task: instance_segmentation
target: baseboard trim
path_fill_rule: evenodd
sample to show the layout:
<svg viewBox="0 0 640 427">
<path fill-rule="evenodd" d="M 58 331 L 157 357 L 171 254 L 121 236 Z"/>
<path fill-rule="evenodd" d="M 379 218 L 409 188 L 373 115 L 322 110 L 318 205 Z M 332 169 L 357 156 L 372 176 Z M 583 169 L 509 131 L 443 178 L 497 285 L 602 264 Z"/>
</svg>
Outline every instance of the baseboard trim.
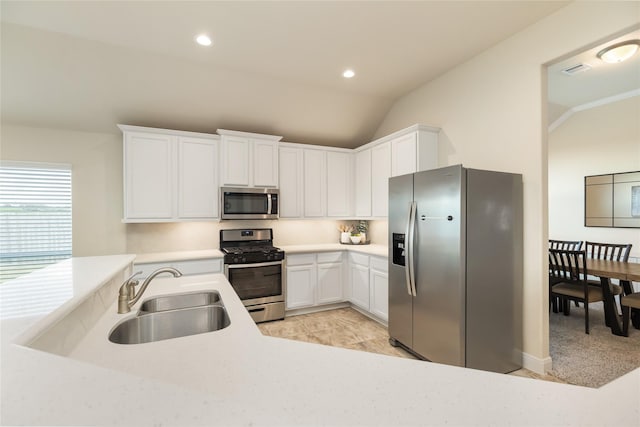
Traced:
<svg viewBox="0 0 640 427">
<path fill-rule="evenodd" d="M 550 356 L 545 358 L 539 358 L 527 353 L 523 353 L 523 368 L 529 370 L 538 374 L 543 375 L 548 372 L 552 370 L 552 360 Z"/>
</svg>

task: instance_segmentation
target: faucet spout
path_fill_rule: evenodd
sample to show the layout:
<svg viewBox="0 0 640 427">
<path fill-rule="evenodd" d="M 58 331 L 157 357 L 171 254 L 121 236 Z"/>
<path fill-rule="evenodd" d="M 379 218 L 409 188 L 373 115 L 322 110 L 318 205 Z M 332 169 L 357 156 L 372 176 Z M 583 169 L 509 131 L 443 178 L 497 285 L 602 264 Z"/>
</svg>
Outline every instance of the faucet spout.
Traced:
<svg viewBox="0 0 640 427">
<path fill-rule="evenodd" d="M 126 280 L 120 288 L 118 300 L 118 313 L 121 314 L 129 312 L 132 306 L 137 303 L 153 279 L 160 274 L 165 273 L 169 273 L 176 277 L 182 276 L 182 273 L 177 269 L 170 267 L 162 267 L 151 273 L 143 282 L 137 294 L 135 292 L 135 287 L 138 283 L 138 280 L 132 281 L 132 280 L 136 275 L 141 274 L 141 272 L 137 272 Z"/>
</svg>

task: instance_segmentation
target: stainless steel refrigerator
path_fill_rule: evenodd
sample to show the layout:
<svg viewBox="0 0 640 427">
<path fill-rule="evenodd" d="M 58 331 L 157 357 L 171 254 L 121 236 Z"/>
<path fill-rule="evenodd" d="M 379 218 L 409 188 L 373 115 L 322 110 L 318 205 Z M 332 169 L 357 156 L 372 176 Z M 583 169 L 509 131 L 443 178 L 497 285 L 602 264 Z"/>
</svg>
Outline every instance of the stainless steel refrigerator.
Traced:
<svg viewBox="0 0 640 427">
<path fill-rule="evenodd" d="M 401 345 L 422 358 L 434 362 L 504 373 L 519 369 L 522 365 L 522 257 L 522 175 L 471 169 L 458 165 L 389 178 L 389 334 L 392 345 Z"/>
</svg>

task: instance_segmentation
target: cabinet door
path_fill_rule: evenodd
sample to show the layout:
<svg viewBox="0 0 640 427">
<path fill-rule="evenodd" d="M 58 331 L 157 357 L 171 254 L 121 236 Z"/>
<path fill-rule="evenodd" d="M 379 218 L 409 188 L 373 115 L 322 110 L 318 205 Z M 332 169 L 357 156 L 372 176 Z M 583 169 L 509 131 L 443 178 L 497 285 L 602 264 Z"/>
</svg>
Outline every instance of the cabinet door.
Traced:
<svg viewBox="0 0 640 427">
<path fill-rule="evenodd" d="M 221 146 L 221 185 L 226 186 L 250 186 L 250 181 L 250 140 L 246 138 L 231 136 L 223 136 Z"/>
<path fill-rule="evenodd" d="M 372 153 L 371 148 L 355 153 L 355 215 L 358 217 L 369 217 L 372 213 L 371 207 L 372 183 Z"/>
<path fill-rule="evenodd" d="M 315 299 L 316 278 L 315 267 L 312 265 L 303 265 L 301 266 L 287 266 L 286 271 L 287 278 L 286 289 L 286 308 L 291 309 L 310 306 L 314 305 Z"/>
<path fill-rule="evenodd" d="M 279 190 L 280 194 L 279 201 L 279 216 L 282 218 L 298 218 L 303 216 L 303 150 L 298 148 L 282 147 L 279 150 Z"/>
<path fill-rule="evenodd" d="M 218 216 L 218 161 L 217 142 L 211 140 L 187 137 L 178 137 L 178 217 L 186 219 L 210 219 Z"/>
<path fill-rule="evenodd" d="M 327 216 L 332 217 L 345 217 L 351 215 L 351 165 L 352 165 L 350 153 L 334 152 L 329 151 L 326 155 L 327 165 Z"/>
<path fill-rule="evenodd" d="M 387 142 L 372 148 L 371 153 L 371 168 L 373 172 L 371 176 L 372 181 L 371 186 L 371 194 L 372 216 L 377 217 L 388 217 L 388 180 L 391 175 L 391 144 Z"/>
<path fill-rule="evenodd" d="M 384 320 L 388 320 L 388 273 L 383 271 L 376 270 L 372 268 L 370 271 L 370 312 L 376 316 Z"/>
<path fill-rule="evenodd" d="M 271 141 L 253 140 L 252 154 L 253 166 L 253 181 L 252 185 L 258 187 L 278 187 L 278 147 L 276 142 Z"/>
<path fill-rule="evenodd" d="M 322 217 L 326 216 L 326 163 L 325 152 L 321 150 L 310 150 L 304 149 L 304 213 L 305 217 Z"/>
<path fill-rule="evenodd" d="M 363 309 L 368 311 L 370 309 L 369 300 L 370 295 L 369 288 L 369 268 L 365 266 L 356 264 L 352 264 L 350 267 L 351 271 L 351 302 Z"/>
<path fill-rule="evenodd" d="M 392 165 L 391 172 L 392 176 L 397 176 L 417 172 L 417 134 L 413 132 L 397 138 L 391 141 L 391 152 Z"/>
<path fill-rule="evenodd" d="M 125 136 L 125 172 L 125 214 L 125 219 L 169 220 L 175 216 L 174 208 L 175 182 L 175 145 L 172 136 L 168 135 L 147 133 L 127 132 Z"/>
<path fill-rule="evenodd" d="M 342 289 L 342 263 L 317 264 L 317 303 L 320 304 L 338 302 L 343 300 Z"/>
</svg>

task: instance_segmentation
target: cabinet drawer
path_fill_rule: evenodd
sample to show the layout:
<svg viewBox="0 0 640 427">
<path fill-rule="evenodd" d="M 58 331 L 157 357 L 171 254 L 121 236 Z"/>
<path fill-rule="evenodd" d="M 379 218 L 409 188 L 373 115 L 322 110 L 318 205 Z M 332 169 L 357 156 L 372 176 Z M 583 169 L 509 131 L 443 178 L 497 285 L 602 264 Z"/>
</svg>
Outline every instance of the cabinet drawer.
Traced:
<svg viewBox="0 0 640 427">
<path fill-rule="evenodd" d="M 288 266 L 301 265 L 307 265 L 315 263 L 315 254 L 301 254 L 297 255 L 286 255 L 286 263 Z"/>
<path fill-rule="evenodd" d="M 371 268 L 382 272 L 388 272 L 388 262 L 387 258 L 383 258 L 371 256 L 370 260 L 371 266 Z"/>
<path fill-rule="evenodd" d="M 350 253 L 350 260 L 352 263 L 364 266 L 369 266 L 369 256 L 357 253 Z"/>
<path fill-rule="evenodd" d="M 330 263 L 341 262 L 342 260 L 342 252 L 325 252 L 323 253 L 318 253 L 317 256 L 317 262 L 320 263 Z"/>
</svg>

